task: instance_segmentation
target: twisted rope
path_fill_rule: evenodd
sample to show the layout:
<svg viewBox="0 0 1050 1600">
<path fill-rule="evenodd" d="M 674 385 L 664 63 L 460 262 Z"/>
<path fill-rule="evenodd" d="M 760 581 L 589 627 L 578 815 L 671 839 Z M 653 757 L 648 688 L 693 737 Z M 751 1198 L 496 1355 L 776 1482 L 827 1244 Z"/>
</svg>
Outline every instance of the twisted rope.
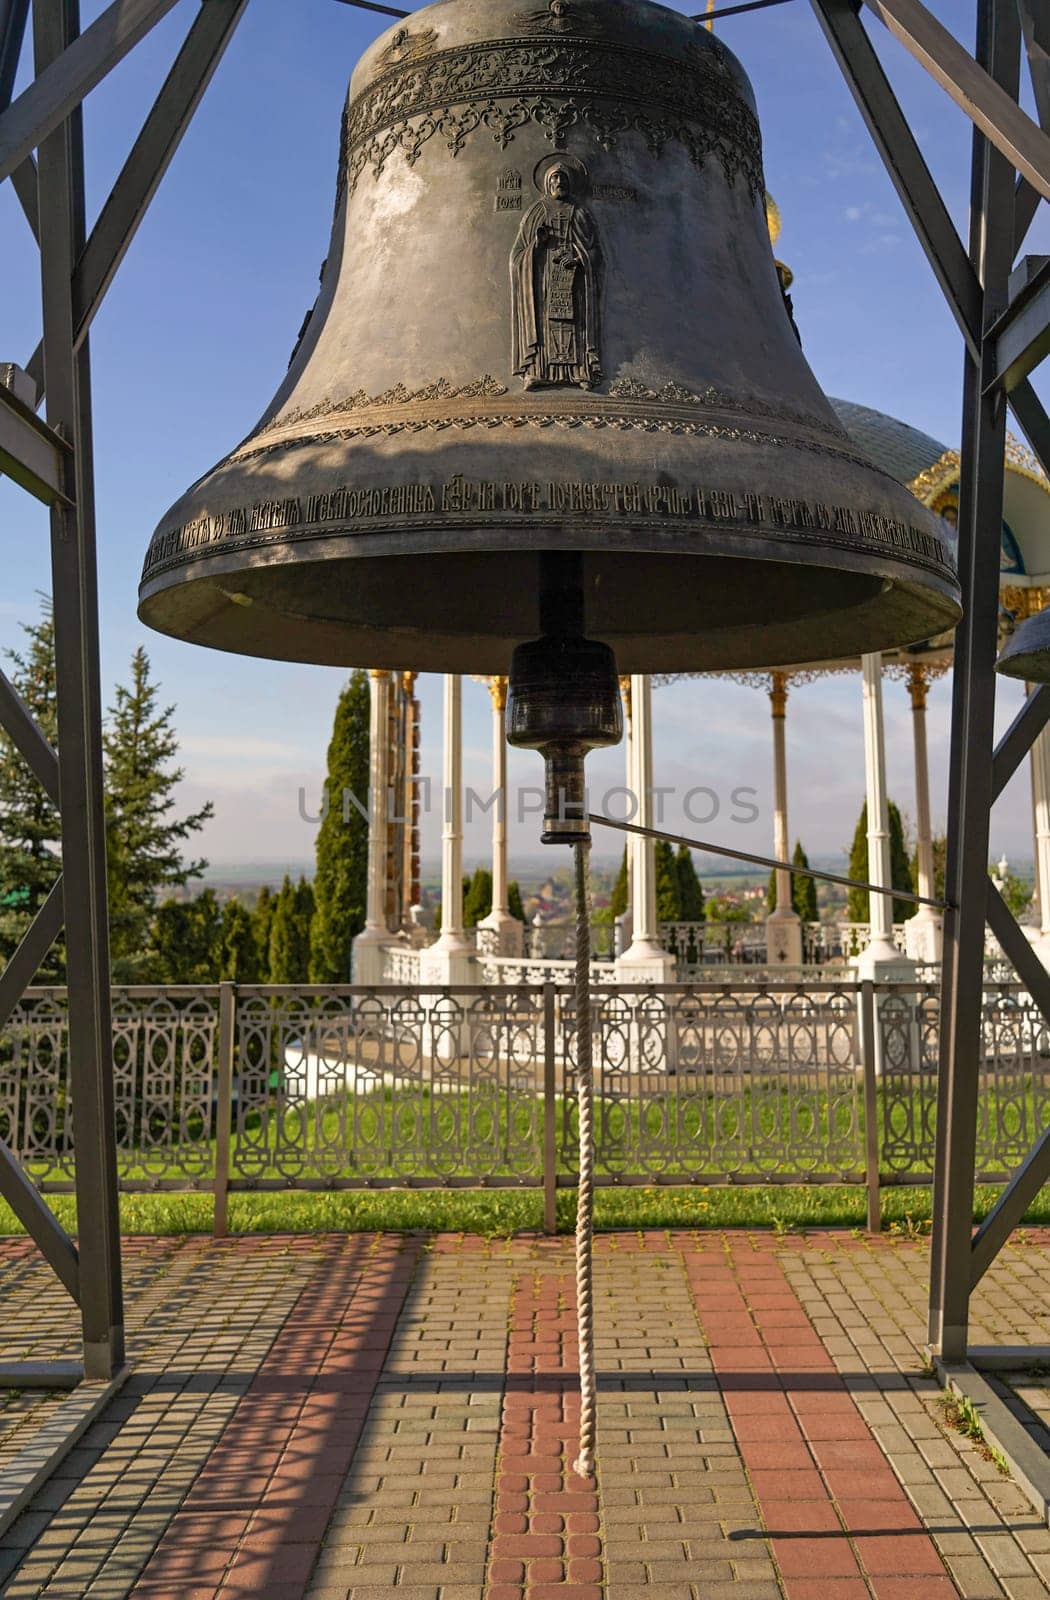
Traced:
<svg viewBox="0 0 1050 1600">
<path fill-rule="evenodd" d="M 579 1135 L 579 1171 L 575 1241 L 578 1338 L 581 1401 L 579 1454 L 572 1468 L 578 1475 L 590 1478 L 595 1470 L 596 1418 L 596 1384 L 593 1337 L 592 1243 L 593 1232 L 594 1148 L 591 1006 L 590 1001 L 590 893 L 589 838 L 575 842 L 576 947 L 575 956 L 578 1127 Z"/>
</svg>

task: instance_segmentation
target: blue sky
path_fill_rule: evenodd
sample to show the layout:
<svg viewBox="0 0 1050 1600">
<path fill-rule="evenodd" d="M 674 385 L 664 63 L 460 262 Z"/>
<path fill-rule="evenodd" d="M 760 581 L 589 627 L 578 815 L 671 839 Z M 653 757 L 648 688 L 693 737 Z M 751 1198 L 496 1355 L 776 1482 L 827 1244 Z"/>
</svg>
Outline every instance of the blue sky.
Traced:
<svg viewBox="0 0 1050 1600">
<path fill-rule="evenodd" d="M 217 809 L 202 846 L 214 860 L 302 860 L 312 854 L 313 832 L 299 817 L 299 789 L 314 808 L 341 672 L 215 654 L 148 633 L 134 616 L 142 556 L 156 520 L 176 496 L 247 431 L 277 386 L 327 252 L 340 117 L 348 76 L 361 50 L 383 30 L 382 20 L 332 0 L 253 0 L 92 329 L 104 681 L 107 703 L 136 645 L 145 643 L 166 698 L 176 703 L 189 806 L 212 797 Z M 795 2 L 718 25 L 753 80 L 763 130 L 767 184 L 784 217 L 778 253 L 795 271 L 795 311 L 808 359 L 825 391 L 891 412 L 953 445 L 958 437 L 961 349 L 953 323 L 808 5 Z M 723 812 L 708 831 L 741 848 L 770 849 L 771 745 L 766 697 L 734 684 L 709 680 L 661 688 L 654 694 L 656 781 L 685 788 L 706 783 L 723 798 Z M 832 853 L 848 842 L 863 796 L 859 676 L 823 680 L 793 692 L 787 713 L 792 828 L 813 854 Z M 197 0 L 184 0 L 86 102 L 90 217 L 98 210 L 195 11 Z M 870 17 L 868 24 L 957 223 L 965 232 L 970 125 L 921 70 Z M 0 481 L 5 580 L 0 595 L 0 645 L 12 645 L 48 583 L 47 519 L 26 497 Z M 0 187 L 0 358 L 25 362 L 39 337 L 38 268 L 30 236 L 8 183 Z M 886 701 L 890 792 L 907 814 L 913 811 L 910 714 L 904 686 L 888 683 Z M 1032 855 L 1027 771 L 1016 777 L 993 820 L 993 853 Z M 466 779 L 480 790 L 487 782 L 490 744 L 489 703 L 483 685 L 464 685 Z M 945 681 L 931 695 L 929 724 L 935 819 L 943 820 L 949 691 Z M 440 774 L 440 680 L 421 679 L 424 770 Z M 729 821 L 728 796 L 739 785 L 756 790 L 760 819 L 748 827 Z M 931 8 L 968 43 L 972 24 L 970 0 L 940 0 Z M 621 782 L 621 752 L 592 759 L 592 784 Z M 512 851 L 535 856 L 535 834 L 530 824 L 511 829 Z M 511 781 L 536 782 L 538 760 L 514 754 Z M 488 825 L 479 817 L 468 831 L 467 856 L 483 853 Z M 1050 250 L 1050 227 L 1043 216 L 1029 235 L 1028 250 Z M 998 697 L 1003 721 L 1019 704 L 1020 690 L 1006 685 Z M 424 856 L 437 853 L 437 818 L 424 833 Z M 83 3 L 85 24 L 104 7 Z"/>
</svg>

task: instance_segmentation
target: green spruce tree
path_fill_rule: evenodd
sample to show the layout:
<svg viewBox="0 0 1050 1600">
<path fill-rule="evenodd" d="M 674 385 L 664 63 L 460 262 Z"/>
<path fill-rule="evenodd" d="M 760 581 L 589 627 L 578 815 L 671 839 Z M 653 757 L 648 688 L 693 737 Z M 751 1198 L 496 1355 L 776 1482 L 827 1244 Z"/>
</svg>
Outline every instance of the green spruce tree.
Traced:
<svg viewBox="0 0 1050 1600">
<path fill-rule="evenodd" d="M 60 874 L 60 815 L 7 734 L 0 729 L 0 966 L 7 962 Z M 57 714 L 54 656 L 54 622 L 49 601 L 44 601 L 39 620 L 22 626 L 27 642 L 22 651 L 8 651 L 13 686 L 50 744 L 57 747 Z M 55 983 L 65 981 L 65 942 L 60 935 L 39 970 L 38 981 Z"/>
<path fill-rule="evenodd" d="M 891 866 L 891 888 L 913 892 L 913 880 L 900 811 L 891 799 L 888 804 Z M 867 806 L 865 801 L 858 819 L 850 852 L 848 876 L 870 881 L 867 840 Z M 870 920 L 870 896 L 868 890 L 850 889 L 847 901 L 847 921 L 865 922 Z M 892 914 L 893 922 L 899 922 L 914 914 L 915 906 L 909 902 L 894 899 Z"/>
<path fill-rule="evenodd" d="M 655 844 L 655 865 L 657 916 L 658 922 L 673 922 L 681 919 L 677 870 L 673 847 L 668 840 L 657 840 Z"/>
<path fill-rule="evenodd" d="M 675 867 L 678 887 L 679 915 L 682 920 L 692 922 L 704 921 L 704 896 L 702 886 L 696 872 L 691 850 L 685 845 L 680 845 L 675 858 Z"/>
<path fill-rule="evenodd" d="M 352 939 L 364 928 L 366 913 L 368 840 L 368 823 L 349 795 L 367 808 L 370 753 L 370 694 L 367 673 L 357 669 L 341 693 L 336 708 L 332 734 L 327 753 L 327 809 L 318 830 L 315 850 L 316 868 L 314 884 L 316 907 L 312 925 L 309 974 L 312 982 L 348 982 Z"/>
<path fill-rule="evenodd" d="M 150 681 L 150 662 L 145 650 L 139 646 L 132 657 L 130 687 L 118 686 L 103 737 L 105 771 L 108 884 L 110 920 L 111 971 L 116 982 L 144 981 L 152 971 L 149 935 L 158 891 L 181 886 L 200 876 L 207 863 L 202 860 L 183 861 L 182 845 L 214 815 L 211 803 L 183 817 L 172 815 L 175 807 L 174 790 L 185 774 L 173 764 L 179 745 L 172 723 L 174 707 L 157 707 L 157 686 Z"/>
</svg>

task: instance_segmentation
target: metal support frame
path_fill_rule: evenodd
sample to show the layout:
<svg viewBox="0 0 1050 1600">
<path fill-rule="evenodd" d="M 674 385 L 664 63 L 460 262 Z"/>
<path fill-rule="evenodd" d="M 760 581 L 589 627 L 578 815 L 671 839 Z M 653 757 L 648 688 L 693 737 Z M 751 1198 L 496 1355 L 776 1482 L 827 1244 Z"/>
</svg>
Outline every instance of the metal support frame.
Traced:
<svg viewBox="0 0 1050 1600">
<path fill-rule="evenodd" d="M 1050 422 L 1027 377 L 1050 349 L 1050 273 L 1045 262 L 1028 264 L 1011 279 L 1012 267 L 1042 196 L 1050 196 L 1050 59 L 1046 13 L 1031 0 L 977 0 L 977 41 L 973 59 L 917 0 L 864 1 L 974 122 L 969 247 L 964 249 L 851 0 L 811 1 L 963 335 L 965 352 L 958 553 L 965 615 L 957 633 L 953 695 L 938 1107 L 929 1336 L 932 1348 L 947 1362 L 965 1359 L 971 1290 L 1050 1171 L 1050 1136 L 1040 1141 L 974 1238 L 973 1213 L 978 1071 L 982 1046 L 982 967 L 986 917 L 1039 1007 L 1050 1019 L 1050 978 L 987 876 L 990 808 L 1050 717 L 1050 689 L 1036 690 L 996 748 L 993 739 L 999 560 L 1007 400 L 1035 454 L 1050 471 Z M 1019 105 L 1022 34 L 1040 125 L 1028 118 Z"/>
<path fill-rule="evenodd" d="M 971 1241 L 981 965 L 986 907 L 1006 946 L 1024 961 L 999 905 L 988 900 L 986 864 L 989 808 L 1046 719 L 1049 704 L 1041 691 L 993 752 L 994 666 L 1006 400 L 1035 455 L 1050 471 L 1050 421 L 1027 376 L 1047 350 L 1050 288 L 1045 268 L 1035 268 L 1012 306 L 1007 293 L 1011 267 L 1050 179 L 1050 25 L 1040 0 L 977 0 L 978 44 L 973 58 L 918 0 L 863 0 L 974 122 L 970 242 L 965 249 L 858 14 L 857 0 L 810 0 L 964 337 L 966 352 L 961 482 L 960 553 L 966 617 L 958 637 L 953 705 L 946 926 L 930 1338 L 946 1357 L 965 1351 L 969 1293 L 1050 1154 L 1038 1147 L 974 1246 Z M 120 1284 L 110 1096 L 107 965 L 88 327 L 246 2 L 206 0 L 89 239 L 84 228 L 80 102 L 172 7 L 176 0 L 116 0 L 80 35 L 76 0 L 34 0 L 36 78 L 20 97 L 9 101 L 30 0 L 0 0 L 0 179 L 11 177 L 41 251 L 45 338 L 28 365 L 39 396 L 47 385 L 49 432 L 0 390 L 0 466 L 51 505 L 61 739 L 57 778 L 64 817 L 63 882 L 70 950 L 71 1030 L 82 1228 L 79 1279 L 90 1370 L 109 1372 L 120 1358 Z M 0 714 L 41 777 L 54 776 L 49 757 L 0 683 Z M 1018 97 L 1022 37 L 1033 86 L 1039 124 L 1022 112 Z M 370 0 L 345 0 L 363 9 L 397 17 L 406 13 Z M 47 1224 L 35 1232 L 54 1251 Z"/>
<path fill-rule="evenodd" d="M 10 176 L 40 250 L 43 338 L 27 369 L 39 403 L 47 395 L 46 423 L 9 388 L 0 384 L 0 469 L 50 510 L 59 751 L 50 745 L 8 679 L 0 672 L 0 723 L 61 813 L 62 872 L 0 977 L 0 1026 L 10 1016 L 63 925 L 67 936 L 70 1078 L 76 1125 L 77 1244 L 62 1228 L 8 1148 L 0 1141 L 0 1189 L 81 1311 L 84 1378 L 108 1381 L 124 1370 L 123 1306 L 113 1099 L 90 373 L 88 329 L 244 9 L 247 0 L 205 0 L 93 229 L 86 230 L 81 101 L 175 4 L 175 0 L 117 0 L 81 34 L 78 0 L 32 0 L 34 81 L 14 102 L 11 95 L 30 12 L 30 0 L 0 0 L 0 179 Z M 21 1380 L 0 1369 L 0 1385 Z M 56 1386 L 70 1377 L 55 1370 Z"/>
</svg>

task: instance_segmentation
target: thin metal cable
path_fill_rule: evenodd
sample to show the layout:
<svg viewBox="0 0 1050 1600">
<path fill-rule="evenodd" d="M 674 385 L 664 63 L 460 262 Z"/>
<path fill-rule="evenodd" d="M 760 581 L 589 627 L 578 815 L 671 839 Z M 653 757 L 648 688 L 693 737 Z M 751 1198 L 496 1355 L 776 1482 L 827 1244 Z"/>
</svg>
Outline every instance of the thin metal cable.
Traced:
<svg viewBox="0 0 1050 1600">
<path fill-rule="evenodd" d="M 579 1145 L 579 1171 L 575 1241 L 578 1338 L 581 1404 L 578 1458 L 573 1464 L 573 1472 L 588 1479 L 594 1475 L 596 1435 L 596 1382 L 594 1352 L 592 1265 L 594 1158 L 592 1032 L 590 998 L 590 888 L 589 865 L 590 838 L 575 842 L 576 947 L 575 958 L 577 1090 Z"/>
</svg>

